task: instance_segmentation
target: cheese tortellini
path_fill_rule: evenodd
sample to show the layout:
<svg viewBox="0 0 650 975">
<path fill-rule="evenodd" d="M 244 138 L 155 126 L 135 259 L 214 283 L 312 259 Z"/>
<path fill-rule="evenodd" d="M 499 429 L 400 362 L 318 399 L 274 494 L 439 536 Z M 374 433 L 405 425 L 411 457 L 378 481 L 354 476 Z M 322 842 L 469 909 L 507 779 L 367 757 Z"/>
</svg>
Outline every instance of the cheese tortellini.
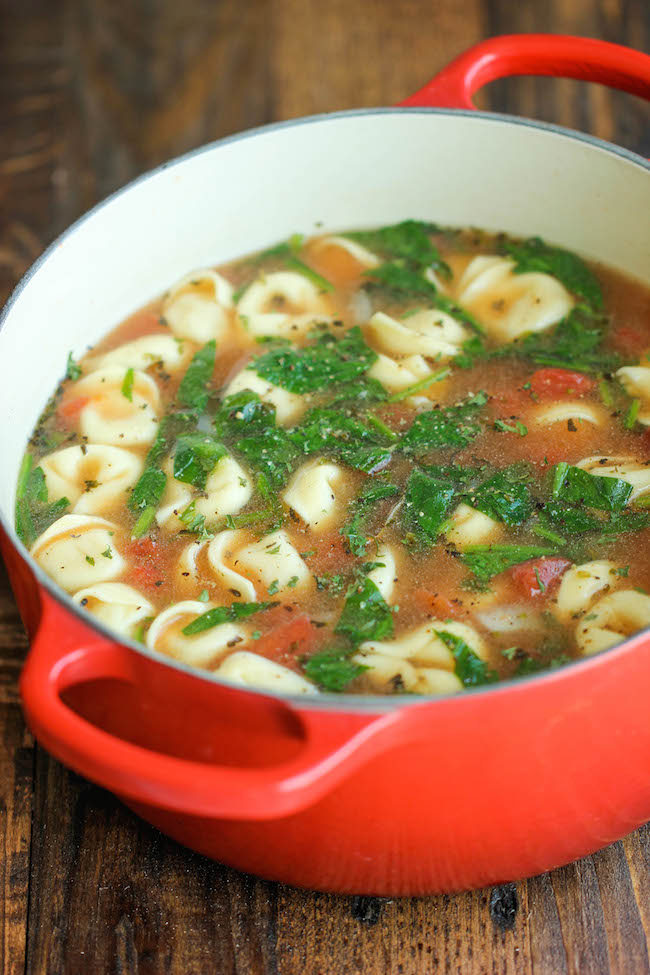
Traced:
<svg viewBox="0 0 650 975">
<path fill-rule="evenodd" d="M 293 695 L 311 695 L 319 693 L 315 686 L 297 673 L 278 663 L 253 652 L 243 650 L 234 652 L 221 663 L 216 672 L 218 676 L 240 685 L 250 686 L 263 690 L 273 691 Z"/>
<path fill-rule="evenodd" d="M 445 531 L 446 538 L 460 550 L 472 545 L 489 543 L 497 539 L 502 533 L 503 528 L 501 524 L 484 513 L 464 503 L 462 503 L 455 508 L 450 517 L 450 524 Z"/>
<path fill-rule="evenodd" d="M 638 631 L 650 626 L 650 595 L 628 589 L 609 594 L 600 599 L 591 607 L 589 612 L 581 621 L 576 629 L 576 640 L 583 655 L 591 655 L 613 647 Z"/>
<path fill-rule="evenodd" d="M 540 272 L 515 273 L 515 263 L 511 258 L 495 256 L 478 256 L 471 261 L 460 278 L 456 292 L 458 303 L 484 325 L 491 336 L 502 342 L 511 342 L 528 333 L 544 331 L 554 325 L 567 316 L 574 304 L 572 297 L 563 285 L 554 277 Z"/>
<path fill-rule="evenodd" d="M 356 262 L 357 265 L 364 268 L 370 268 L 378 266 L 381 262 L 380 258 L 371 251 L 359 243 L 347 237 L 338 235 L 329 235 L 318 239 L 312 246 L 316 252 L 332 249 L 342 251 Z"/>
<path fill-rule="evenodd" d="M 107 626 L 124 636 L 131 638 L 134 637 L 138 625 L 156 614 L 153 605 L 133 587 L 119 582 L 105 582 L 84 588 L 74 594 L 73 600 Z"/>
<path fill-rule="evenodd" d="M 615 563 L 608 560 L 595 560 L 590 562 L 572 566 L 563 575 L 555 601 L 554 612 L 559 619 L 566 622 L 587 612 L 592 602 L 596 596 L 614 588 L 620 580 Z"/>
<path fill-rule="evenodd" d="M 387 603 L 391 602 L 395 586 L 397 582 L 397 564 L 395 551 L 393 547 L 379 543 L 376 552 L 373 557 L 373 562 L 377 563 L 374 568 L 369 571 L 367 576 L 377 587 L 383 598 Z"/>
<path fill-rule="evenodd" d="M 40 466 L 44 472 L 49 501 L 54 501 L 66 497 L 70 503 L 72 512 L 87 514 L 102 514 L 115 505 L 123 504 L 127 498 L 129 490 L 133 487 L 142 473 L 143 463 L 140 457 L 130 451 L 114 446 L 89 444 L 68 447 L 50 454 L 40 461 Z"/>
<path fill-rule="evenodd" d="M 220 533 L 209 543 L 207 557 L 213 574 L 222 585 L 245 600 L 255 601 L 259 590 L 261 600 L 268 595 L 290 597 L 295 593 L 308 587 L 312 582 L 311 573 L 285 530 L 281 529 L 258 540 L 251 540 L 250 534 L 243 530 L 228 530 Z"/>
<path fill-rule="evenodd" d="M 45 572 L 70 594 L 94 584 L 118 579 L 126 569 L 126 562 L 116 546 L 115 538 L 118 532 L 118 526 L 100 517 L 84 514 L 66 514 L 53 523 L 36 541 L 32 547 L 31 554 Z"/>
<path fill-rule="evenodd" d="M 625 389 L 629 396 L 640 399 L 641 405 L 635 420 L 644 425 L 650 425 L 650 367 L 638 365 L 620 368 L 615 374 Z"/>
<path fill-rule="evenodd" d="M 201 344 L 220 338 L 226 333 L 232 320 L 233 288 L 223 276 L 209 269 L 202 269 L 191 273 L 182 278 L 170 291 L 163 305 L 163 316 L 175 336 Z"/>
<path fill-rule="evenodd" d="M 213 604 L 192 600 L 187 600 L 173 605 L 159 614 L 152 623 L 146 635 L 146 644 L 150 648 L 192 666 L 211 669 L 234 647 L 247 642 L 249 637 L 247 628 L 237 624 L 228 622 L 220 624 L 194 635 L 183 634 L 183 630 L 198 617 L 213 608 Z"/>
<path fill-rule="evenodd" d="M 238 373 L 227 386 L 224 395 L 229 396 L 244 390 L 249 390 L 258 394 L 262 401 L 274 407 L 278 424 L 283 425 L 296 422 L 306 409 L 306 400 L 304 396 L 290 392 L 264 379 L 252 368 L 245 368 Z"/>
<path fill-rule="evenodd" d="M 283 495 L 283 500 L 311 530 L 321 532 L 330 526 L 340 508 L 345 496 L 350 491 L 346 489 L 346 471 L 337 464 L 321 459 L 317 459 L 308 462 L 298 469 L 292 477 Z"/>
<path fill-rule="evenodd" d="M 237 308 L 240 319 L 252 336 L 278 336 L 297 337 L 303 334 L 314 321 L 327 321 L 331 316 L 332 309 L 329 301 L 312 281 L 300 273 L 289 271 L 277 271 L 260 278 L 247 288 L 239 302 Z"/>
<path fill-rule="evenodd" d="M 89 373 L 74 385 L 74 395 L 83 402 L 79 415 L 80 432 L 90 443 L 112 445 L 124 447 L 150 445 L 155 438 L 161 406 L 159 389 L 154 379 L 145 372 L 136 369 L 132 376 L 131 388 L 126 391 L 127 371 L 119 366 L 108 366 Z"/>
<path fill-rule="evenodd" d="M 579 399 L 567 402 L 539 405 L 530 411 L 530 419 L 537 426 L 550 426 L 560 422 L 566 426 L 571 420 L 577 426 L 582 423 L 586 423 L 596 426 L 602 426 L 606 420 L 603 410 L 591 403 L 583 403 Z"/>
<path fill-rule="evenodd" d="M 196 491 L 192 486 L 173 477 L 173 461 L 169 460 L 163 467 L 168 476 L 166 488 L 156 515 L 157 523 L 167 531 L 178 531 L 183 526 L 178 517 L 188 508 L 189 504 L 194 503 L 196 513 L 204 516 L 209 523 L 227 515 L 235 514 L 249 501 L 253 490 L 250 478 L 244 470 L 232 456 L 226 455 L 219 459 L 214 469 L 207 479 L 204 492 L 197 496 Z"/>
<path fill-rule="evenodd" d="M 575 465 L 593 475 L 614 478 L 625 481 L 631 485 L 633 489 L 628 500 L 628 504 L 650 491 L 650 463 L 641 463 L 629 457 L 603 457 L 595 455 L 582 460 Z"/>
<path fill-rule="evenodd" d="M 89 358 L 88 364 L 92 370 L 110 367 L 120 367 L 125 370 L 129 368 L 145 371 L 153 365 L 159 365 L 168 373 L 174 373 L 188 363 L 192 347 L 190 344 L 165 334 L 146 335 L 117 347 L 105 353 Z"/>
<path fill-rule="evenodd" d="M 368 371 L 368 376 L 377 381 L 390 393 L 401 392 L 431 375 L 434 371 L 424 357 L 420 355 L 413 355 L 400 359 L 395 358 L 379 353 L 377 359 Z"/>
<path fill-rule="evenodd" d="M 433 620 L 420 627 L 393 640 L 381 641 L 369 641 L 361 645 L 359 652 L 354 658 L 355 662 L 368 668 L 366 675 L 377 690 L 387 690 L 391 684 L 413 692 L 427 694 L 443 694 L 456 692 L 462 688 L 462 683 L 454 672 L 454 655 L 438 633 L 446 633 L 463 641 L 482 659 L 487 658 L 487 647 L 482 637 L 471 627 L 466 624 L 450 621 Z"/>
<path fill-rule="evenodd" d="M 382 312 L 375 313 L 365 327 L 364 332 L 371 345 L 387 355 L 398 357 L 421 356 L 435 360 L 436 362 L 445 361 L 459 353 L 465 340 L 469 337 L 468 329 L 447 313 L 435 309 L 420 311 L 398 320 Z"/>
</svg>

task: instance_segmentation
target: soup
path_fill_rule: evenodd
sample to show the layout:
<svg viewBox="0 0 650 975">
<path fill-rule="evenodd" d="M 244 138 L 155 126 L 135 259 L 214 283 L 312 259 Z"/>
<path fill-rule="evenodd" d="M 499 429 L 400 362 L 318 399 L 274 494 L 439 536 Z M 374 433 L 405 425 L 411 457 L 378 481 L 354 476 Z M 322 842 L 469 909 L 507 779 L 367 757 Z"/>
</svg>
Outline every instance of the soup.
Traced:
<svg viewBox="0 0 650 975">
<path fill-rule="evenodd" d="M 32 437 L 18 478 L 16 529 L 41 567 L 83 608 L 119 635 L 232 682 L 291 693 L 443 694 L 552 668 L 611 647 L 650 623 L 650 357 L 648 288 L 535 238 L 524 241 L 408 220 L 395 226 L 288 241 L 220 268 L 192 271 L 159 299 L 131 316 L 77 363 L 72 358 Z"/>
</svg>

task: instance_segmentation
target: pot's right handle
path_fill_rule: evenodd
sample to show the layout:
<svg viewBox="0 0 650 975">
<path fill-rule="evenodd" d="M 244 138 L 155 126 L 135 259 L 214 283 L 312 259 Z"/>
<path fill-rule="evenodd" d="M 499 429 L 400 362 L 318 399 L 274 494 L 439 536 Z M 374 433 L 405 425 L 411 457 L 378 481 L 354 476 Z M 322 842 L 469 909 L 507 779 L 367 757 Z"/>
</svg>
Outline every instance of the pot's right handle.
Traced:
<svg viewBox="0 0 650 975">
<path fill-rule="evenodd" d="M 422 88 L 399 104 L 405 107 L 421 106 L 475 109 L 471 96 L 482 86 L 500 78 L 516 75 L 547 75 L 600 83 L 650 100 L 650 56 L 630 48 L 599 40 L 563 35 L 541 34 L 502 35 L 484 40 L 470 48 L 454 60 Z"/>
</svg>

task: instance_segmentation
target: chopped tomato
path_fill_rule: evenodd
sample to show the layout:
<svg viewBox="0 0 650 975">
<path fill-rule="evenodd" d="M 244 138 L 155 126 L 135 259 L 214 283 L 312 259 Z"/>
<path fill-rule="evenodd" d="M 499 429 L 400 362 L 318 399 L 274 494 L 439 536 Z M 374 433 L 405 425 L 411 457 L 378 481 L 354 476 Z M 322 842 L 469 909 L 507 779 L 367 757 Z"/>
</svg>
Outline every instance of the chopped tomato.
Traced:
<svg viewBox="0 0 650 975">
<path fill-rule="evenodd" d="M 571 564 L 570 560 L 560 557 L 546 557 L 537 559 L 532 559 L 512 567 L 509 571 L 510 576 L 523 595 L 530 597 L 537 597 L 548 593 L 559 584 L 562 575 Z"/>
<path fill-rule="evenodd" d="M 149 537 L 130 541 L 127 545 L 127 554 L 135 564 L 131 574 L 135 584 L 144 587 L 158 587 L 167 575 L 165 552 L 160 550 L 154 540 Z"/>
<path fill-rule="evenodd" d="M 86 406 L 89 401 L 89 397 L 77 396 L 74 397 L 64 397 L 57 407 L 57 417 L 67 425 L 78 423 L 80 411 Z"/>
<path fill-rule="evenodd" d="M 251 649 L 256 653 L 273 660 L 280 660 L 285 664 L 289 658 L 296 660 L 312 651 L 315 640 L 316 631 L 307 615 L 302 614 L 280 624 L 251 644 Z"/>
<path fill-rule="evenodd" d="M 425 589 L 420 589 L 413 595 L 417 606 L 426 612 L 444 620 L 450 618 L 454 619 L 459 616 L 462 608 L 459 600 L 453 600 L 443 594 L 435 593 Z"/>
<path fill-rule="evenodd" d="M 580 372 L 557 368 L 546 368 L 535 371 L 530 380 L 530 388 L 532 393 L 539 398 L 546 399 L 552 399 L 561 395 L 582 395 L 591 391 L 596 384 L 594 379 Z"/>
<path fill-rule="evenodd" d="M 317 540 L 305 542 L 305 546 L 312 555 L 307 556 L 310 560 L 310 566 L 317 567 L 319 572 L 323 572 L 337 569 L 348 563 L 352 557 L 348 550 L 345 537 L 338 532 L 324 536 Z"/>
<path fill-rule="evenodd" d="M 612 337 L 615 344 L 619 351 L 629 356 L 640 356 L 642 352 L 650 346 L 650 335 L 646 334 L 640 330 L 627 325 L 620 325 L 615 329 Z"/>
<path fill-rule="evenodd" d="M 531 398 L 528 391 L 521 389 L 512 389 L 514 390 L 496 393 L 490 397 L 490 407 L 495 418 L 506 419 L 519 417 L 531 404 Z"/>
</svg>

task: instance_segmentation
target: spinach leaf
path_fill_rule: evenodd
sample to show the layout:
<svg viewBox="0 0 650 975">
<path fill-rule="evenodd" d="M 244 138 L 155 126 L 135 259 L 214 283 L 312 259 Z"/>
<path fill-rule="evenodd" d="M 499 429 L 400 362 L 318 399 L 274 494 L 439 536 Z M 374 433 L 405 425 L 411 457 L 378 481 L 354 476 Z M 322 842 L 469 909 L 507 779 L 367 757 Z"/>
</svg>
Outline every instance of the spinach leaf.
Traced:
<svg viewBox="0 0 650 975">
<path fill-rule="evenodd" d="M 607 321 L 603 316 L 597 316 L 584 306 L 577 306 L 554 329 L 538 333 L 532 333 L 508 347 L 511 353 L 524 355 L 540 365 L 568 368 L 587 373 L 600 373 L 614 371 L 622 362 L 618 354 L 601 349 Z"/>
<path fill-rule="evenodd" d="M 520 242 L 506 242 L 505 247 L 506 251 L 516 262 L 515 273 L 540 272 L 548 274 L 556 278 L 571 292 L 583 298 L 596 310 L 601 309 L 603 304 L 602 290 L 598 281 L 594 274 L 580 258 L 572 252 L 546 244 L 541 238 L 536 237 Z"/>
<path fill-rule="evenodd" d="M 333 692 L 342 692 L 351 681 L 369 668 L 348 659 L 353 651 L 332 649 L 320 652 L 302 660 L 303 669 L 306 676 L 325 690 Z"/>
<path fill-rule="evenodd" d="M 519 469 L 511 467 L 498 472 L 478 486 L 465 500 L 468 504 L 498 521 L 502 521 L 511 526 L 522 524 L 530 517 L 533 507 L 530 490 Z"/>
<path fill-rule="evenodd" d="M 177 393 L 177 399 L 179 403 L 199 412 L 205 409 L 209 398 L 209 386 L 214 370 L 216 355 L 216 340 L 211 340 L 195 353 L 182 380 Z"/>
<path fill-rule="evenodd" d="M 408 219 L 399 223 L 374 230 L 349 232 L 345 236 L 380 254 L 384 258 L 390 260 L 400 259 L 410 265 L 423 269 L 431 267 L 449 274 L 449 270 L 430 238 L 430 234 L 439 230 L 435 224 Z"/>
<path fill-rule="evenodd" d="M 71 503 L 65 496 L 53 502 L 48 502 L 48 495 L 44 472 L 40 466 L 33 468 L 33 457 L 26 453 L 19 473 L 15 509 L 15 522 L 17 535 L 26 546 L 30 547 L 43 532 L 66 512 Z"/>
<path fill-rule="evenodd" d="M 229 607 L 215 607 L 200 615 L 181 630 L 184 635 L 191 636 L 201 633 L 223 623 L 245 619 L 257 612 L 263 611 L 279 604 L 269 602 L 234 603 Z"/>
<path fill-rule="evenodd" d="M 345 636 L 355 647 L 367 640 L 380 640 L 393 634 L 393 617 L 392 612 L 374 582 L 367 577 L 352 587 L 348 592 L 341 616 L 334 631 Z"/>
<path fill-rule="evenodd" d="M 548 522 L 557 529 L 573 535 L 596 531 L 604 527 L 604 522 L 595 515 L 589 512 L 582 507 L 576 507 L 559 500 L 550 500 L 545 503 L 541 516 L 542 520 Z"/>
<path fill-rule="evenodd" d="M 451 652 L 455 661 L 455 674 L 460 679 L 464 686 L 480 686 L 498 680 L 498 675 L 488 667 L 486 663 L 461 637 L 446 631 L 436 631 L 436 635 L 442 640 Z"/>
<path fill-rule="evenodd" d="M 285 483 L 299 450 L 289 437 L 285 429 L 277 426 L 274 408 L 262 402 L 258 394 L 247 389 L 224 399 L 218 406 L 213 421 L 217 437 L 230 445 L 233 450 L 243 455 L 249 466 L 265 477 L 271 490 L 280 487 Z"/>
<path fill-rule="evenodd" d="M 359 377 L 377 360 L 378 356 L 365 342 L 359 327 L 355 326 L 341 337 L 326 332 L 314 344 L 299 348 L 275 348 L 254 360 L 253 367 L 262 378 L 293 393 L 302 394 L 326 389 L 331 386 L 352 382 Z"/>
<path fill-rule="evenodd" d="M 499 544 L 491 545 L 476 545 L 468 547 L 461 553 L 460 558 L 468 567 L 473 574 L 483 581 L 487 581 L 512 566 L 533 558 L 555 554 L 557 548 L 531 545 Z"/>
<path fill-rule="evenodd" d="M 346 539 L 350 550 L 353 555 L 360 557 L 365 555 L 368 538 L 364 533 L 367 520 L 372 513 L 372 509 L 377 503 L 398 493 L 398 487 L 390 482 L 382 480 L 368 482 L 362 490 L 351 506 L 352 518 L 342 528 L 341 533 Z"/>
<path fill-rule="evenodd" d="M 439 293 L 433 284 L 422 275 L 421 271 L 398 264 L 387 263 L 371 269 L 363 273 L 370 279 L 369 284 L 378 287 L 400 298 L 411 298 L 424 297 L 434 301 Z"/>
<path fill-rule="evenodd" d="M 437 537 L 442 527 L 455 494 L 455 487 L 447 482 L 434 478 L 420 470 L 415 469 L 410 475 L 407 484 L 404 505 L 402 511 L 406 527 L 415 533 L 418 540 L 431 544 Z"/>
<path fill-rule="evenodd" d="M 155 466 L 150 466 L 145 469 L 133 489 L 127 503 L 132 513 L 140 513 L 143 509 L 151 507 L 156 508 L 160 501 L 164 492 L 167 478 L 164 472 Z"/>
<path fill-rule="evenodd" d="M 552 497 L 567 502 L 578 503 L 587 507 L 611 511 L 619 511 L 625 507 L 633 490 L 632 485 L 623 479 L 593 475 L 577 467 L 572 466 L 564 461 L 555 466 L 553 474 Z"/>
<path fill-rule="evenodd" d="M 209 435 L 198 433 L 192 433 L 181 436 L 177 442 L 174 458 L 174 476 L 177 480 L 191 484 L 204 491 L 208 475 L 212 472 L 219 460 L 228 453 L 224 446 Z"/>
<path fill-rule="evenodd" d="M 391 448 L 385 445 L 383 436 L 341 410 L 322 408 L 311 410 L 306 416 L 301 425 L 293 428 L 288 435 L 292 443 L 303 453 L 308 455 L 319 452 L 334 454 L 352 467 L 369 473 L 373 473 L 385 467 L 391 460 Z"/>
<path fill-rule="evenodd" d="M 471 419 L 487 402 L 488 396 L 483 392 L 479 392 L 464 403 L 449 407 L 436 408 L 418 415 L 409 429 L 400 440 L 399 448 L 411 454 L 420 455 L 432 449 L 449 446 L 465 446 L 481 432 L 481 425 Z"/>
<path fill-rule="evenodd" d="M 156 438 L 147 455 L 145 466 L 149 467 L 157 464 L 161 457 L 168 453 L 177 437 L 194 429 L 198 420 L 194 414 L 187 412 L 175 412 L 164 416 L 160 421 Z"/>
</svg>

